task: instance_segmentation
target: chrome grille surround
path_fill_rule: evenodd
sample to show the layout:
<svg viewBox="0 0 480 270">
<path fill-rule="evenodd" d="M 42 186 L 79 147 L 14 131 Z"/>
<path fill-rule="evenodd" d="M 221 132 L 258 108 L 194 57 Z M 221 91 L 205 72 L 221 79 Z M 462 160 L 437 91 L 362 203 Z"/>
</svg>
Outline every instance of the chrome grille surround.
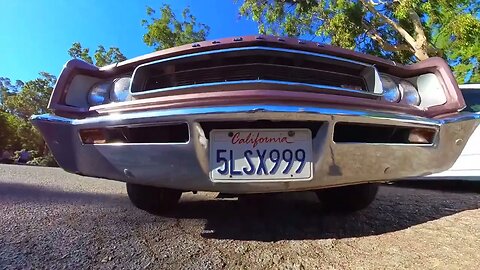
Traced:
<svg viewBox="0 0 480 270">
<path fill-rule="evenodd" d="M 331 93 L 342 95 L 355 95 L 375 99 L 380 97 L 382 93 L 381 85 L 378 72 L 374 66 L 360 62 L 338 57 L 313 52 L 272 47 L 253 46 L 249 47 L 232 48 L 193 53 L 163 59 L 138 66 L 134 71 L 131 89 L 132 95 L 138 98 L 147 95 L 169 95 L 180 94 L 186 90 L 201 91 L 217 91 L 228 86 L 229 90 L 254 88 L 263 89 L 275 87 L 281 89 L 289 88 L 298 91 L 321 92 L 325 90 Z"/>
</svg>

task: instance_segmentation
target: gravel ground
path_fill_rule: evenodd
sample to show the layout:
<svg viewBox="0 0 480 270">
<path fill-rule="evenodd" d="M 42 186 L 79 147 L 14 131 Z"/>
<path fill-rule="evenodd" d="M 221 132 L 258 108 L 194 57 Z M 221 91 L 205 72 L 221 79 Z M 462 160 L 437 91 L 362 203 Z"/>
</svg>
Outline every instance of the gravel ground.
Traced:
<svg viewBox="0 0 480 270">
<path fill-rule="evenodd" d="M 104 269 L 180 269 L 217 269 L 221 268 L 270 269 L 274 268 L 293 269 L 406 269 L 476 269 L 480 260 L 480 193 L 454 192 L 382 185 L 377 199 L 368 209 L 346 216 L 329 214 L 320 211 L 319 205 L 312 193 L 299 193 L 270 196 L 257 206 L 238 203 L 237 199 L 218 199 L 211 193 L 184 194 L 177 210 L 168 217 L 154 216 L 136 209 L 130 204 L 126 194 L 124 184 L 68 174 L 59 169 L 6 165 L 0 165 L 0 268 L 9 269 L 81 269 L 85 268 Z"/>
</svg>

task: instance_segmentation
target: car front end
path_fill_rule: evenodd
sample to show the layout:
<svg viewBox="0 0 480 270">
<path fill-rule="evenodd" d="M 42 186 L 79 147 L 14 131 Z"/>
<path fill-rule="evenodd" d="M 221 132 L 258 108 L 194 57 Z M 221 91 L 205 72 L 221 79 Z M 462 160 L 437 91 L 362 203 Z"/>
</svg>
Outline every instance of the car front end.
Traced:
<svg viewBox="0 0 480 270">
<path fill-rule="evenodd" d="M 293 39 L 264 36 L 252 36 L 195 43 L 157 52 L 102 68 L 95 67 L 79 60 L 72 60 L 67 63 L 55 87 L 49 106 L 53 114 L 33 116 L 32 121 L 41 132 L 60 166 L 69 172 L 152 187 L 189 191 L 212 191 L 236 194 L 315 190 L 333 187 L 380 182 L 435 173 L 449 168 L 458 157 L 468 139 L 478 124 L 478 115 L 460 112 L 466 104 L 447 64 L 442 59 L 433 58 L 408 66 L 327 45 Z"/>
</svg>

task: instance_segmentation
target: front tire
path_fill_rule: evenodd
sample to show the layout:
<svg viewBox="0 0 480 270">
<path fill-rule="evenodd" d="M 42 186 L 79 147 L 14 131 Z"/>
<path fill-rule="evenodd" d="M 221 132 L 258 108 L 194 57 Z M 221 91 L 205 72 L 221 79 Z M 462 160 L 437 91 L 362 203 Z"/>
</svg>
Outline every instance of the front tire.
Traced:
<svg viewBox="0 0 480 270">
<path fill-rule="evenodd" d="M 326 210 L 331 211 L 343 212 L 345 213 L 358 211 L 368 207 L 375 199 L 376 195 L 378 191 L 379 184 L 357 184 L 359 185 L 341 186 L 343 187 L 329 188 L 315 191 L 318 198 L 322 203 Z"/>
<path fill-rule="evenodd" d="M 164 213 L 176 206 L 181 196 L 182 192 L 178 190 L 148 186 L 138 184 L 126 183 L 126 187 L 128 196 L 133 205 L 134 205 L 138 208 L 146 211 L 153 214 L 159 214 Z"/>
</svg>

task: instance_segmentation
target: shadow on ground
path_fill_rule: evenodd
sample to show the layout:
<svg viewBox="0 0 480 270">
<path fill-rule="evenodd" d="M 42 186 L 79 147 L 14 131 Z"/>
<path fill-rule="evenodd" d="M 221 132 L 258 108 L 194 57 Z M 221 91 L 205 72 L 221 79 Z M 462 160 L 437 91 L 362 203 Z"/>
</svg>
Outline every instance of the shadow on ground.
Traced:
<svg viewBox="0 0 480 270">
<path fill-rule="evenodd" d="M 125 194 L 110 194 L 71 192 L 50 189 L 45 187 L 15 183 L 0 183 L 0 203 L 8 201 L 27 201 L 35 203 L 82 204 L 94 207 L 124 208 L 127 215 L 133 219 L 156 224 L 153 226 L 163 226 L 167 223 L 176 222 L 170 219 L 189 220 L 197 219 L 207 221 L 188 223 L 192 225 L 205 224 L 201 236 L 208 239 L 225 239 L 262 241 L 266 242 L 284 240 L 325 239 L 336 239 L 377 235 L 400 230 L 455 214 L 463 211 L 480 208 L 480 194 L 421 189 L 392 186 L 382 186 L 376 199 L 369 208 L 350 215 L 341 215 L 322 211 L 321 206 L 312 192 L 280 194 L 263 196 L 253 200 L 241 201 L 234 199 L 213 199 L 203 198 L 199 195 L 184 195 L 177 209 L 164 217 L 156 217 L 152 219 L 150 215 L 131 206 Z M 126 222 L 120 218 L 112 215 L 111 219 L 119 219 L 115 222 Z"/>
<path fill-rule="evenodd" d="M 451 192 L 466 193 L 474 193 L 472 192 L 480 193 L 480 181 L 456 180 L 428 180 L 422 179 L 424 180 L 404 180 L 395 182 L 394 185 L 400 187 L 405 187 L 421 189 L 438 190 Z"/>
<path fill-rule="evenodd" d="M 383 234 L 400 230 L 455 214 L 467 210 L 480 209 L 480 194 L 470 193 L 456 193 L 418 189 L 383 186 L 374 202 L 369 208 L 349 215 L 341 215 L 322 211 L 321 206 L 314 194 L 309 192 L 277 195 L 257 200 L 250 204 L 224 200 L 210 201 L 185 202 L 180 205 L 173 216 L 180 219 L 207 219 L 205 229 L 202 236 L 206 238 L 244 240 L 267 241 L 342 238 L 358 237 Z"/>
</svg>

